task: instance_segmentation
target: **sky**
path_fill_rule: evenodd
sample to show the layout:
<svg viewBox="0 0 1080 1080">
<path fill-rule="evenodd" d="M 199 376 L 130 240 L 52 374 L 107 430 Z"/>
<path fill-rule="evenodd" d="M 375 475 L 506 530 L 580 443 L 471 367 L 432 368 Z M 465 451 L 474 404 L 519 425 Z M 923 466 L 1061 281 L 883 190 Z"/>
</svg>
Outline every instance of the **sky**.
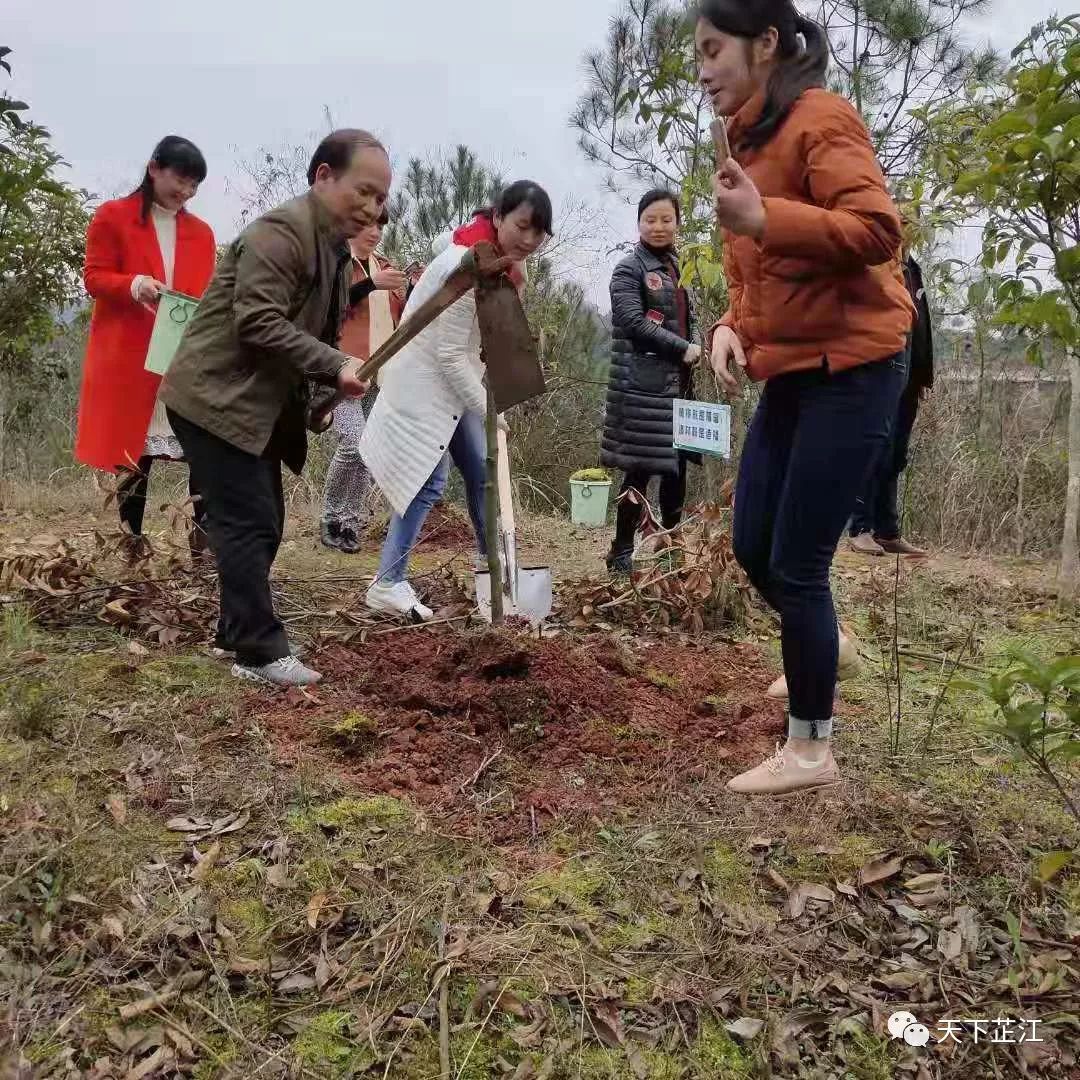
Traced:
<svg viewBox="0 0 1080 1080">
<path fill-rule="evenodd" d="M 581 62 L 585 50 L 600 46 L 621 0 L 409 0 L 192 0 L 170 7 L 133 0 L 6 0 L 2 43 L 12 47 L 10 93 L 31 103 L 30 117 L 51 129 L 56 147 L 69 163 L 72 182 L 108 197 L 136 186 L 150 151 L 162 134 L 180 133 L 200 145 L 212 170 L 191 208 L 211 223 L 220 242 L 235 235 L 240 211 L 236 162 L 264 146 L 314 143 L 313 135 L 324 133 L 326 107 L 337 125 L 369 127 L 382 136 L 399 168 L 412 156 L 465 143 L 509 178 L 529 177 L 548 187 L 557 206 L 574 199 L 596 205 L 600 250 L 634 236 L 634 212 L 605 192 L 603 171 L 583 159 L 566 119 L 584 86 Z M 988 15 L 972 25 L 969 36 L 1008 49 L 1039 19 L 1059 6 L 1051 0 L 1030 0 L 1021 7 L 995 0 Z M 589 293 L 606 297 L 607 271 L 600 266 Z"/>
</svg>

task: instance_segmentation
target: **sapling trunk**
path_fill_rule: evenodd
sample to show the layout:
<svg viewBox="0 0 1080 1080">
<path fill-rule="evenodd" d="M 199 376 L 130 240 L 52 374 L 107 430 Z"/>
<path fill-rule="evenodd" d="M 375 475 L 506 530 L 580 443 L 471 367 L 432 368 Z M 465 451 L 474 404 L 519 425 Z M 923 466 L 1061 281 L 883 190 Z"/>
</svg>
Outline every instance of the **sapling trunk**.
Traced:
<svg viewBox="0 0 1080 1080">
<path fill-rule="evenodd" d="M 486 437 L 487 443 L 485 489 L 485 530 L 491 604 L 491 620 L 493 626 L 501 626 L 504 620 L 502 560 L 499 541 L 499 529 L 500 511 L 498 487 L 498 414 L 490 384 L 487 389 Z"/>
</svg>

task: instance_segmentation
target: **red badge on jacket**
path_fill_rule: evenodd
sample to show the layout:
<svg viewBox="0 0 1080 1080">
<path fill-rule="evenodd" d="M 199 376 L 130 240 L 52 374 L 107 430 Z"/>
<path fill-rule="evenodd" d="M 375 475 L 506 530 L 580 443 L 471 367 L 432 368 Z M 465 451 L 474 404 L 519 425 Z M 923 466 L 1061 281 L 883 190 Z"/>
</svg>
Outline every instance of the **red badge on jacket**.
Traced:
<svg viewBox="0 0 1080 1080">
<path fill-rule="evenodd" d="M 647 288 L 652 291 L 660 291 L 663 287 L 663 280 L 660 274 L 655 272 L 646 273 L 645 282 Z"/>
<path fill-rule="evenodd" d="M 651 309 L 646 312 L 646 318 L 650 321 L 659 325 L 662 325 L 664 321 L 664 317 L 662 313 L 654 309 Z"/>
</svg>

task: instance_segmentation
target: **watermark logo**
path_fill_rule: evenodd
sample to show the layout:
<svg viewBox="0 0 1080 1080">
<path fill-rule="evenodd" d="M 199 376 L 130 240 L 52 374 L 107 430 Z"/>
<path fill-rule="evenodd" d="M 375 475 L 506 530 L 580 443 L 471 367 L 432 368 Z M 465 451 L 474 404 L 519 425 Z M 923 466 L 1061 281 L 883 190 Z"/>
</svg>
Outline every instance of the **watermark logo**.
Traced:
<svg viewBox="0 0 1080 1080">
<path fill-rule="evenodd" d="M 910 1011 L 900 1010 L 893 1013 L 887 1021 L 887 1028 L 892 1039 L 896 1040 L 903 1039 L 909 1046 L 926 1047 L 935 1035 L 938 1044 L 950 1041 L 959 1043 L 962 1037 L 968 1037 L 975 1043 L 1013 1044 L 1027 1042 L 1043 1042 L 1038 1033 L 1039 1020 L 1018 1020 L 1002 1017 L 993 1020 L 979 1019 L 943 1020 L 937 1024 L 934 1032 L 919 1021 Z"/>
<path fill-rule="evenodd" d="M 930 1030 L 924 1025 L 920 1023 L 912 1013 L 905 1011 L 898 1011 L 890 1016 L 887 1025 L 890 1034 L 893 1040 L 903 1038 L 908 1045 L 919 1047 L 924 1047 L 929 1043 L 931 1035 Z"/>
</svg>

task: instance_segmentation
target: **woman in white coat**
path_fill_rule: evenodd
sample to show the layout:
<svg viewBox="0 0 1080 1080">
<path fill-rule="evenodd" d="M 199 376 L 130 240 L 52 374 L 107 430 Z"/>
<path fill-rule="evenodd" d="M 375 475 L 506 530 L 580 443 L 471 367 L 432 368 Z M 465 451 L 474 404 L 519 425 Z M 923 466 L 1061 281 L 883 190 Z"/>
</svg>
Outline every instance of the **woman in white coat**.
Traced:
<svg viewBox="0 0 1080 1080">
<path fill-rule="evenodd" d="M 451 458 L 462 474 L 480 559 L 487 557 L 484 526 L 485 441 L 484 426 L 487 398 L 480 355 L 481 342 L 474 294 L 471 290 L 424 330 L 388 364 L 376 402 L 359 445 L 366 466 L 394 510 L 382 552 L 378 573 L 367 593 L 366 606 L 381 612 L 401 614 L 425 621 L 433 617 L 431 609 L 422 604 L 407 579 L 408 558 L 416 544 L 428 512 L 441 498 L 448 476 Z M 543 188 L 529 181 L 518 181 L 502 192 L 495 206 L 477 213 L 471 222 L 455 231 L 452 242 L 430 263 L 411 295 L 401 321 L 438 291 L 468 249 L 483 240 L 493 244 L 498 253 L 516 260 L 511 275 L 520 289 L 524 280 L 521 266 L 552 234 L 552 203 Z"/>
</svg>

